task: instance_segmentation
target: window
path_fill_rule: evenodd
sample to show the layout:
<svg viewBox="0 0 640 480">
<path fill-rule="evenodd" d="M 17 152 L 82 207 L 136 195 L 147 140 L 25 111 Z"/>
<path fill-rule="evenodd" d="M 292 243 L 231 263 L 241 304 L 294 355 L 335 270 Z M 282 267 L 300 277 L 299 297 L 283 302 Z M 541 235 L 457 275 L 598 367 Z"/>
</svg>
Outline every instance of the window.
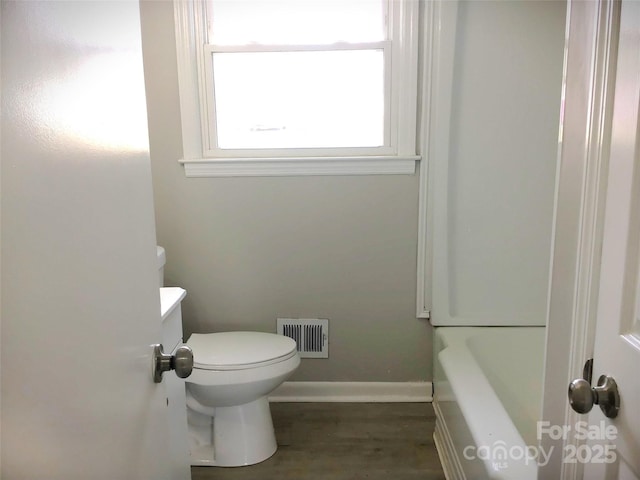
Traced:
<svg viewBox="0 0 640 480">
<path fill-rule="evenodd" d="M 185 157 L 182 161 L 188 176 L 413 173 L 415 168 L 417 61 L 417 32 L 418 4 L 416 0 L 175 0 L 176 35 Z"/>
</svg>

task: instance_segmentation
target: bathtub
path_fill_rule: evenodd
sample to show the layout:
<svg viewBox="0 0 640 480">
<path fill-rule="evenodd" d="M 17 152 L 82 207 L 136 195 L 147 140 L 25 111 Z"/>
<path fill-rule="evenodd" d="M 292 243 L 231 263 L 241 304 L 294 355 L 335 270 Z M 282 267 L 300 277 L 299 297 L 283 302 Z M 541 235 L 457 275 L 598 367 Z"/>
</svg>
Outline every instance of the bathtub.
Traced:
<svg viewBox="0 0 640 480">
<path fill-rule="evenodd" d="M 545 461 L 544 451 L 539 448 L 536 429 L 541 410 L 545 335 L 545 327 L 437 327 L 435 331 L 434 352 L 434 397 L 433 404 L 436 415 L 434 439 L 448 480 L 461 479 L 536 479 L 538 464 Z"/>
</svg>

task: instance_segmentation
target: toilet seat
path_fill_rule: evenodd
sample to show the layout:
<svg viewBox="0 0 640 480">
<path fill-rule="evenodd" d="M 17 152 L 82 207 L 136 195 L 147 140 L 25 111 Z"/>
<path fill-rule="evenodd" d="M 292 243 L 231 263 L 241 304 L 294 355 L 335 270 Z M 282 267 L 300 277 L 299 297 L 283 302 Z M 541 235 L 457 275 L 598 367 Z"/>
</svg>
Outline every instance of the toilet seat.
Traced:
<svg viewBox="0 0 640 480">
<path fill-rule="evenodd" d="M 186 344 L 193 350 L 194 362 L 194 369 L 220 371 L 230 371 L 251 369 L 270 365 L 288 360 L 297 354 L 296 343 L 293 339 L 282 335 L 258 332 L 220 332 L 222 333 L 192 334 Z"/>
</svg>

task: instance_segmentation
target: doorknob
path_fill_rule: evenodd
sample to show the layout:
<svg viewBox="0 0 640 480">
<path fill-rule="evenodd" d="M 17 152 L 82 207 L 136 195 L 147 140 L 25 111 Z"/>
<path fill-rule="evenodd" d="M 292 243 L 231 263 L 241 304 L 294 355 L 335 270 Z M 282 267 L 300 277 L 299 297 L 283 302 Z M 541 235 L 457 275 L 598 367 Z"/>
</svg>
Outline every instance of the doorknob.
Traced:
<svg viewBox="0 0 640 480">
<path fill-rule="evenodd" d="M 162 380 L 162 374 L 166 371 L 175 370 L 176 374 L 179 378 L 186 378 L 191 374 L 193 367 L 193 353 L 191 348 L 185 345 L 178 347 L 175 351 L 173 355 L 164 353 L 162 344 L 154 344 L 152 371 L 154 382 L 159 384 Z"/>
<path fill-rule="evenodd" d="M 615 418 L 619 410 L 620 398 L 615 380 L 609 376 L 603 375 L 599 377 L 597 386 L 592 388 L 589 382 L 584 379 L 575 379 L 569 384 L 568 395 L 570 404 L 574 411 L 581 414 L 588 413 L 592 408 L 594 404 L 598 404 L 607 418 Z"/>
</svg>

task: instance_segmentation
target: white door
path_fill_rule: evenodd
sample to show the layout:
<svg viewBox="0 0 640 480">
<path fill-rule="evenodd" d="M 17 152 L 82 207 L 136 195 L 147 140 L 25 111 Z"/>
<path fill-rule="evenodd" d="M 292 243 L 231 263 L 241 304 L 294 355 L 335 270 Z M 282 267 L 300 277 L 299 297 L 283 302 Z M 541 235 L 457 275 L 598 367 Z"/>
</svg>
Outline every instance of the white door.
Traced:
<svg viewBox="0 0 640 480">
<path fill-rule="evenodd" d="M 620 409 L 617 418 L 607 419 L 599 407 L 594 407 L 588 417 L 590 425 L 597 427 L 603 423 L 614 427 L 607 432 L 594 428 L 592 445 L 578 461 L 585 460 L 585 478 L 602 479 L 640 479 L 640 376 L 638 372 L 640 365 L 640 126 L 639 118 L 640 90 L 640 2 L 627 0 L 621 6 L 619 41 L 615 83 L 608 179 L 605 213 L 603 246 L 594 356 L 594 385 L 600 375 L 610 375 L 617 383 L 620 395 Z M 610 445 L 611 451 L 598 456 L 602 449 L 596 445 Z M 595 454 L 603 461 L 594 461 Z"/>
<path fill-rule="evenodd" d="M 84 479 L 135 480 L 189 478 L 188 465 L 172 464 L 167 453 L 167 402 L 163 386 L 151 379 L 151 344 L 160 342 L 160 310 L 156 263 L 155 230 L 147 135 L 138 2 L 62 2 L 3 1 L 1 5 L 2 77 L 2 203 L 1 472 L 1 479 Z"/>
</svg>

